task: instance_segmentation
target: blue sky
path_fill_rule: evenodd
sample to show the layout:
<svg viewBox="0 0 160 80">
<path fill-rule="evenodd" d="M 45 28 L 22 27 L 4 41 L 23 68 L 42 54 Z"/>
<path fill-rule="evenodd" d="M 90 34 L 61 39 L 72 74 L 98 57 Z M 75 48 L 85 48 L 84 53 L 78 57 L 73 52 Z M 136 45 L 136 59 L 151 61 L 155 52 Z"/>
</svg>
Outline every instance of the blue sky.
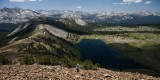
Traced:
<svg viewBox="0 0 160 80">
<path fill-rule="evenodd" d="M 128 12 L 145 11 L 160 12 L 160 0 L 0 0 L 0 8 L 9 7 L 19 7 L 27 9 L 38 10 L 65 10 L 82 11 L 94 12 L 107 11 L 111 11 Z"/>
</svg>

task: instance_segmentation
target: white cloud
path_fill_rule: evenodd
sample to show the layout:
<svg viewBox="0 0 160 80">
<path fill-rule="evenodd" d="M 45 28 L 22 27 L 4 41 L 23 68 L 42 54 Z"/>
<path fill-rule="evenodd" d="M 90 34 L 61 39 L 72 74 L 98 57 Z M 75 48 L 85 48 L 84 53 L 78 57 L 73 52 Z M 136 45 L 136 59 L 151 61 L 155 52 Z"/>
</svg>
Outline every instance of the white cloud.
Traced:
<svg viewBox="0 0 160 80">
<path fill-rule="evenodd" d="M 75 8 L 80 9 L 82 8 L 82 6 L 78 6 Z"/>
<path fill-rule="evenodd" d="M 128 5 L 132 3 L 125 3 L 121 2 L 123 3 L 113 3 L 113 5 Z"/>
<path fill-rule="evenodd" d="M 113 5 L 128 5 L 134 3 L 140 3 L 144 1 L 142 0 L 123 0 L 123 2 L 119 3 L 113 3 Z"/>
<path fill-rule="evenodd" d="M 24 2 L 26 0 L 10 0 L 10 2 Z"/>
<path fill-rule="evenodd" d="M 31 1 L 38 1 L 36 0 L 28 0 Z"/>
<path fill-rule="evenodd" d="M 135 3 L 140 3 L 144 0 L 123 0 L 123 3 L 128 3 L 126 4 Z"/>
<path fill-rule="evenodd" d="M 125 3 L 112 3 L 115 5 L 123 5 Z"/>
<path fill-rule="evenodd" d="M 151 4 L 153 2 L 151 1 L 146 1 L 145 4 Z"/>
</svg>

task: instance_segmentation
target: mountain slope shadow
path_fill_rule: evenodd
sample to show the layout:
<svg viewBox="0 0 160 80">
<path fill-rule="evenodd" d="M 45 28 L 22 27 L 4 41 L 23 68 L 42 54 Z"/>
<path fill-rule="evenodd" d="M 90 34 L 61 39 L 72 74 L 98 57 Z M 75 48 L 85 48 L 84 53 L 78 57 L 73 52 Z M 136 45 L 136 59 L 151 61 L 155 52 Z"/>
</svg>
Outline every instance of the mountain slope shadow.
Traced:
<svg viewBox="0 0 160 80">
<path fill-rule="evenodd" d="M 112 43 L 107 46 L 113 47 L 111 48 L 119 52 L 128 58 L 133 60 L 143 65 L 144 67 L 145 65 L 144 69 L 142 69 L 140 70 L 139 68 L 138 72 L 143 73 L 154 76 L 160 76 L 160 56 L 159 51 L 160 45 L 145 45 L 142 47 L 141 48 L 130 45 L 126 43 Z"/>
<path fill-rule="evenodd" d="M 77 47 L 81 53 L 81 60 L 91 59 L 94 63 L 100 63 L 101 67 L 115 69 L 121 69 L 119 70 L 128 69 L 134 69 L 145 68 L 144 66 L 130 59 L 115 51 L 105 44 L 106 43 L 101 40 L 91 39 L 85 39 L 83 40 L 77 44 Z"/>
</svg>

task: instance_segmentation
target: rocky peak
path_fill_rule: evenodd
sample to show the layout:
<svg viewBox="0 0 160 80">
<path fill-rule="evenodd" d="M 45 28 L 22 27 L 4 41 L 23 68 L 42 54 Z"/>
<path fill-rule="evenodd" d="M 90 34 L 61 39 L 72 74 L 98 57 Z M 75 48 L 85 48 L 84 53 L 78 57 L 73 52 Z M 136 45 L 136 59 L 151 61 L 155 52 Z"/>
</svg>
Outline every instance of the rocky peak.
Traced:
<svg viewBox="0 0 160 80">
<path fill-rule="evenodd" d="M 144 16 L 149 16 L 153 15 L 153 13 L 149 11 L 144 11 L 146 12 L 142 11 L 139 11 L 134 13 L 135 15 Z"/>
<path fill-rule="evenodd" d="M 35 17 L 40 16 L 39 14 L 31 10 L 27 9 L 23 9 L 18 7 L 13 7 L 15 8 L 4 8 L 0 10 L 0 23 L 14 23 L 25 22 Z"/>
</svg>

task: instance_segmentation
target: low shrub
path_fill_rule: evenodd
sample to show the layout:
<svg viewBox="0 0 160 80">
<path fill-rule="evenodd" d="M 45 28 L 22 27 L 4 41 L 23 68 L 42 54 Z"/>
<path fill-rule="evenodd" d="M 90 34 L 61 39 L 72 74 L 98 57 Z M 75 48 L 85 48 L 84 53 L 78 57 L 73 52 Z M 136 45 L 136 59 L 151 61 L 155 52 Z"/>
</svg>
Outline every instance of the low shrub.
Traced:
<svg viewBox="0 0 160 80">
<path fill-rule="evenodd" d="M 10 61 L 7 59 L 6 59 L 4 55 L 0 54 L 0 65 L 3 65 L 10 64 Z"/>
<path fill-rule="evenodd" d="M 83 63 L 83 69 L 88 70 L 97 70 L 99 66 L 99 64 L 98 63 L 94 64 L 93 64 L 91 60 L 85 60 Z"/>
</svg>

